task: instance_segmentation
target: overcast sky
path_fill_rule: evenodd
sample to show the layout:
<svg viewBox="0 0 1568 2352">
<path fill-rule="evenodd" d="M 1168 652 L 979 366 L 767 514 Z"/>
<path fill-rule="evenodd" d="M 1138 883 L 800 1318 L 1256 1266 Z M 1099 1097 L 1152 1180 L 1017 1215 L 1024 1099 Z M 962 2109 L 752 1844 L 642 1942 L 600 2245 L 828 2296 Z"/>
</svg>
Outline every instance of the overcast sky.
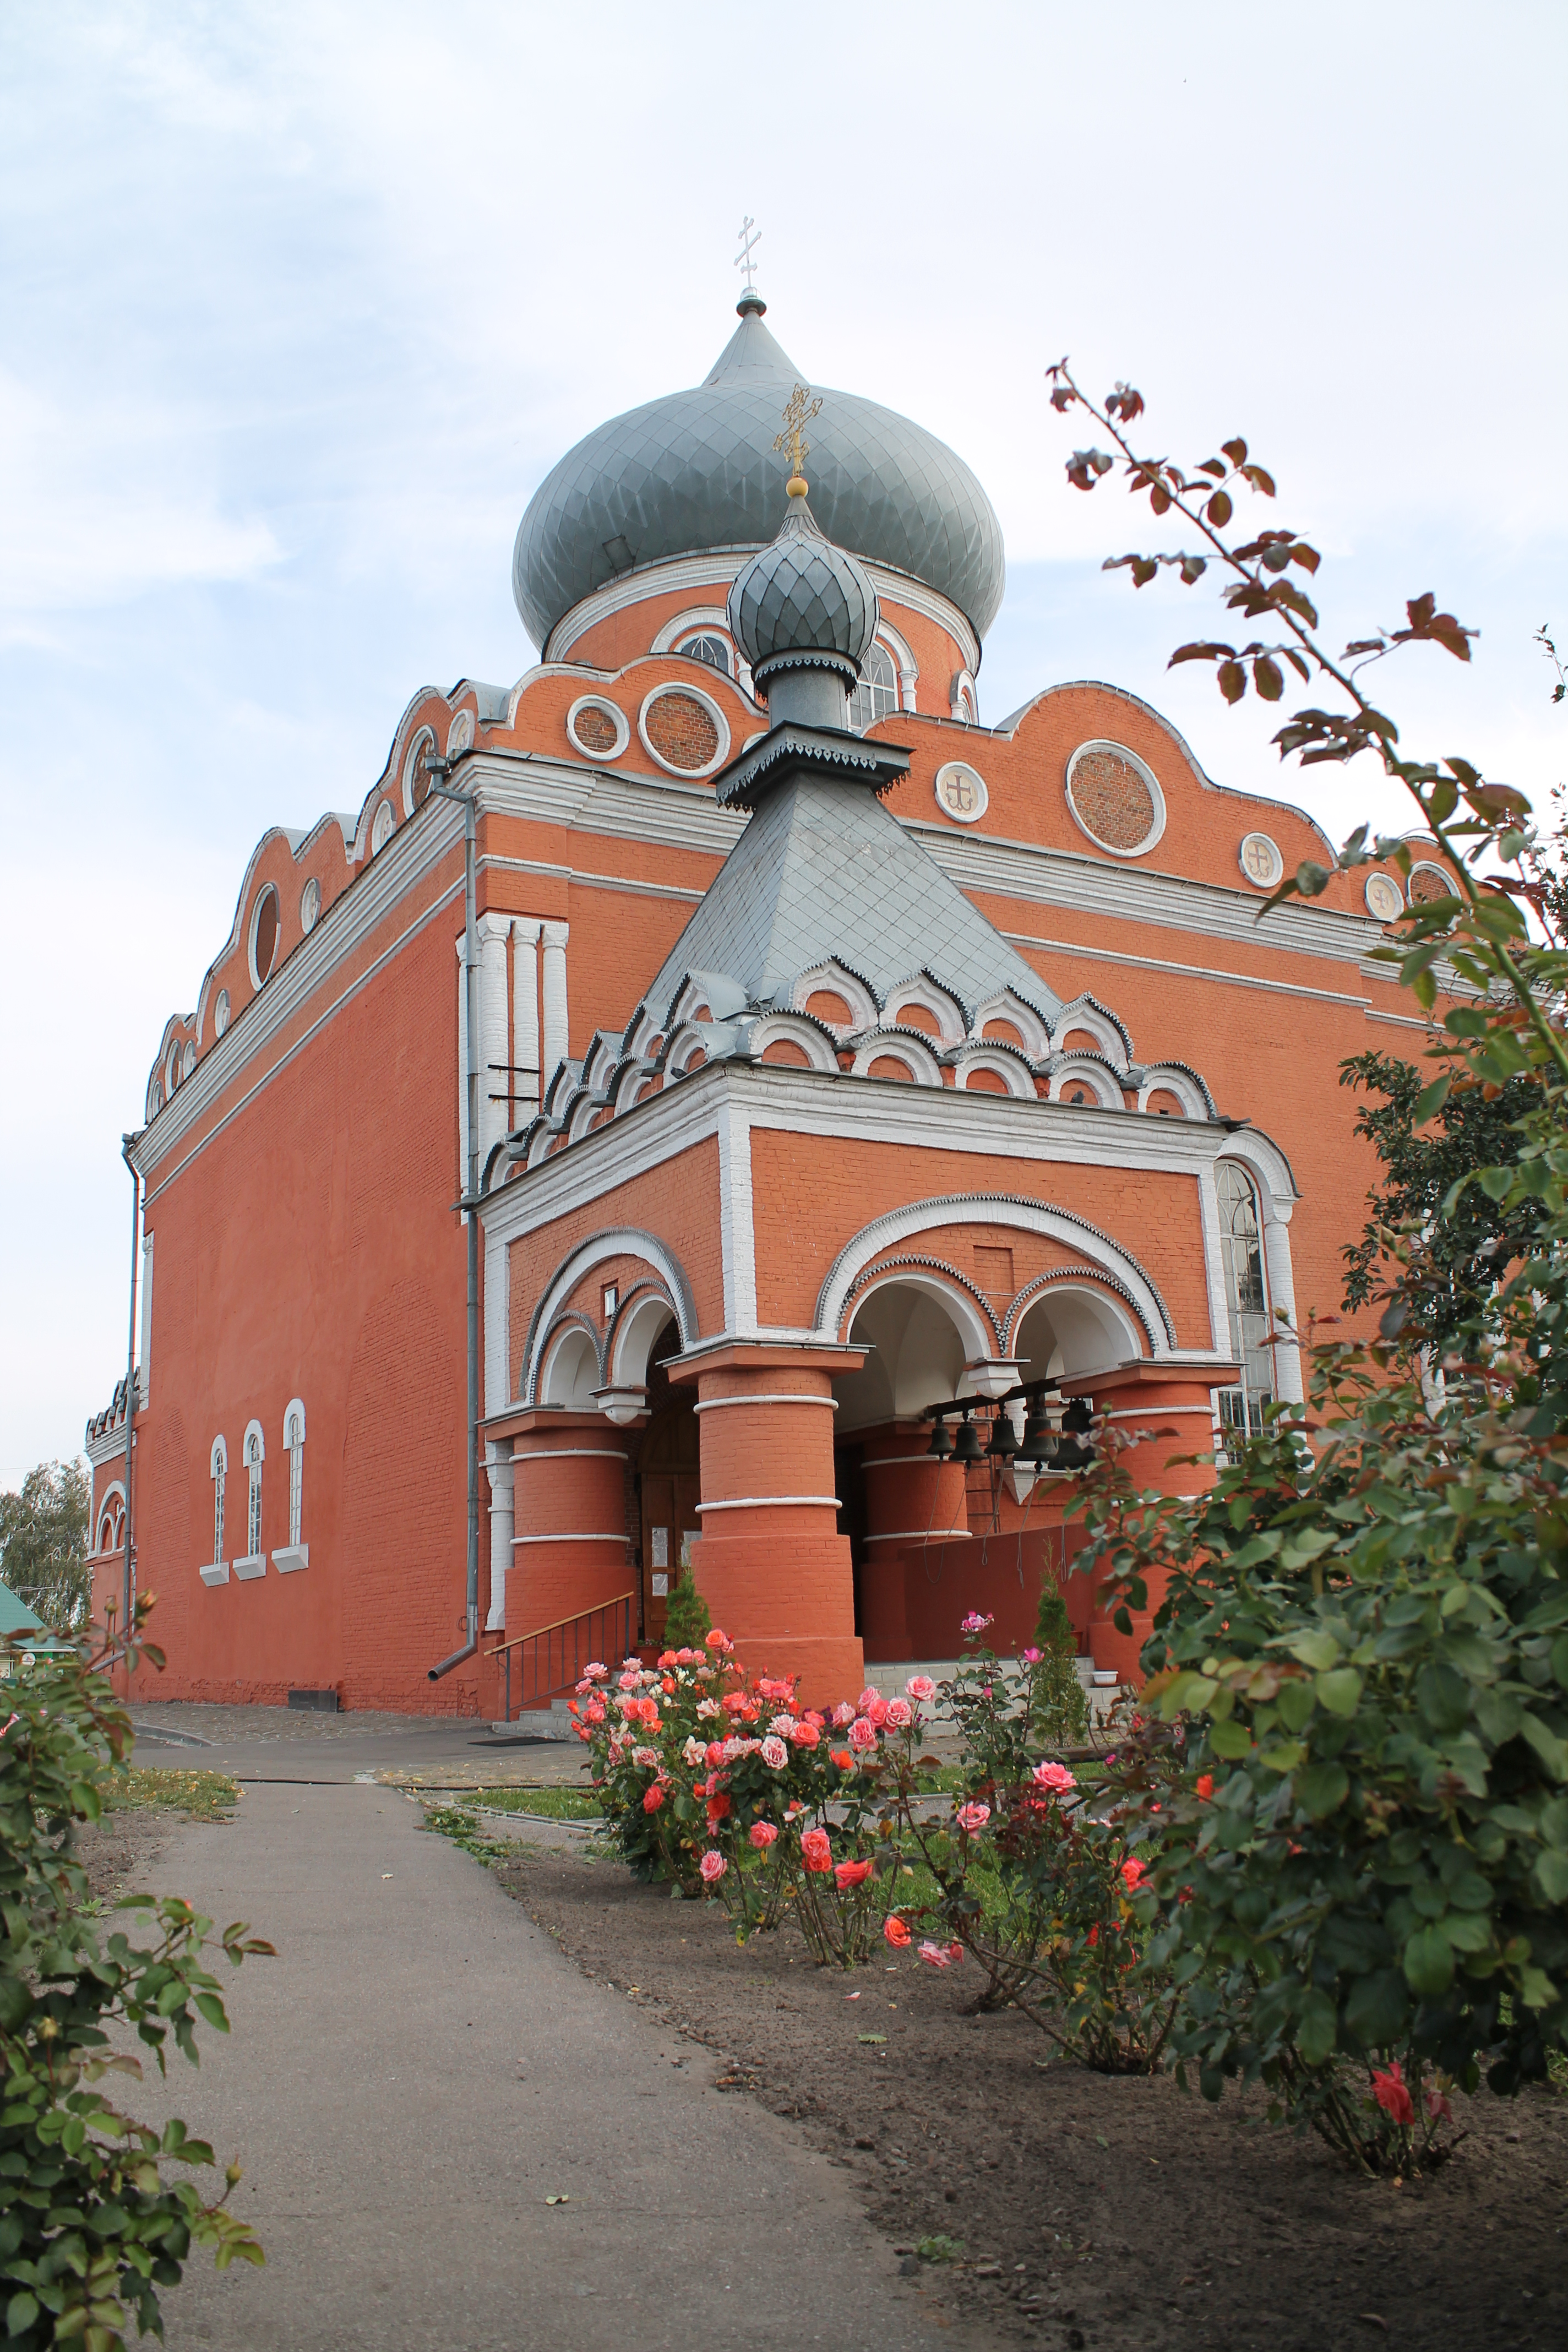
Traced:
<svg viewBox="0 0 1568 2352">
<path fill-rule="evenodd" d="M 166 1016 L 192 1009 L 259 832 L 360 805 L 409 697 L 426 681 L 512 680 L 533 659 L 510 597 L 510 546 L 530 493 L 564 448 L 608 415 L 703 376 L 734 325 L 736 225 L 754 214 L 769 325 L 809 380 L 868 394 L 933 426 L 973 464 L 1003 518 L 1010 585 L 979 679 L 987 720 L 1063 677 L 1110 678 L 1170 713 L 1215 779 L 1304 802 L 1338 836 L 1368 814 L 1405 821 L 1376 776 L 1279 771 L 1259 716 L 1227 714 L 1208 677 L 1163 667 L 1175 642 L 1221 630 L 1212 596 L 1101 573 L 1100 561 L 1151 538 L 1147 508 L 1063 485 L 1073 430 L 1047 409 L 1042 371 L 1067 352 L 1099 392 L 1127 376 L 1149 397 L 1149 443 L 1191 461 L 1238 430 L 1280 478 L 1279 516 L 1316 536 L 1330 635 L 1361 635 L 1427 587 L 1482 633 L 1470 670 L 1423 650 L 1385 683 L 1412 749 L 1465 752 L 1542 801 L 1568 762 L 1533 630 L 1568 623 L 1561 147 L 1568 14 L 1559 1 L 1139 5 L 729 6 L 216 0 L 216 5 L 10 0 L 0 10 L 0 1479 L 71 1452 L 124 1366 L 130 1182 L 119 1160 Z"/>
</svg>

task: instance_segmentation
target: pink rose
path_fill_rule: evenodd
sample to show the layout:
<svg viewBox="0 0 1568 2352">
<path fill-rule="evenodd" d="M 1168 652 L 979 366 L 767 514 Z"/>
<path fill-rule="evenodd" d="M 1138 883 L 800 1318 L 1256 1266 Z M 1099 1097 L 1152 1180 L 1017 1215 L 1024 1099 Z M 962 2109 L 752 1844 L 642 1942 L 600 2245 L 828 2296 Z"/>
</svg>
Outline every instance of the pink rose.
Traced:
<svg viewBox="0 0 1568 2352">
<path fill-rule="evenodd" d="M 733 1645 L 722 1630 L 715 1628 L 705 1636 L 705 1646 L 710 1652 L 717 1653 L 732 1651 Z"/>
<path fill-rule="evenodd" d="M 855 1719 L 849 1727 L 848 1738 L 851 1747 L 857 1750 L 865 1751 L 874 1749 L 878 1743 L 878 1733 L 875 1726 L 868 1717 L 861 1717 Z"/>
<path fill-rule="evenodd" d="M 886 1704 L 886 1722 L 889 1727 L 898 1729 L 908 1727 L 913 1720 L 913 1711 L 909 1702 L 903 1698 L 896 1697 Z"/>
<path fill-rule="evenodd" d="M 710 1849 L 703 1853 L 700 1864 L 700 1876 L 710 1885 L 716 1884 L 725 1874 L 728 1865 L 725 1857 L 715 1849 Z"/>
<path fill-rule="evenodd" d="M 929 1675 L 918 1675 L 906 1681 L 906 1693 L 911 1700 L 921 1703 L 930 1702 L 936 1695 L 936 1683 Z"/>
<path fill-rule="evenodd" d="M 1024 1649 L 1020 1654 L 1023 1663 L 1032 1665 L 1041 1664 L 1044 1653 L 1037 1647 L 1030 1646 Z"/>
<path fill-rule="evenodd" d="M 760 1821 L 753 1824 L 749 1833 L 750 1843 L 759 1853 L 765 1853 L 776 1840 L 779 1832 L 775 1825 L 764 1821 Z"/>
<path fill-rule="evenodd" d="M 584 1719 L 591 1724 L 599 1724 L 605 1720 L 606 1711 L 602 1700 L 595 1696 L 589 1703 L 584 1712 Z"/>
<path fill-rule="evenodd" d="M 802 1856 L 807 1870 L 816 1873 L 825 1873 L 832 1868 L 831 1846 L 828 1832 L 818 1827 L 806 1831 L 801 1837 Z"/>
<path fill-rule="evenodd" d="M 1067 1767 L 1058 1761 L 1053 1759 L 1042 1763 L 1035 1768 L 1032 1777 L 1037 1785 L 1054 1793 L 1063 1793 L 1076 1787 L 1076 1778 Z"/>
<path fill-rule="evenodd" d="M 820 1731 L 817 1724 L 806 1719 L 802 1719 L 794 1725 L 788 1736 L 792 1745 L 802 1748 L 815 1748 L 820 1742 Z"/>
<path fill-rule="evenodd" d="M 993 1615 L 972 1612 L 962 1620 L 961 1631 L 967 1635 L 977 1635 L 986 1630 L 994 1622 Z"/>
<path fill-rule="evenodd" d="M 841 1702 L 833 1709 L 830 1719 L 835 1726 L 842 1728 L 852 1723 L 856 1717 L 857 1711 L 856 1707 L 848 1702 Z"/>
<path fill-rule="evenodd" d="M 769 1732 L 787 1738 L 795 1728 L 795 1718 L 788 1714 L 781 1713 L 771 1718 L 768 1727 Z"/>
<path fill-rule="evenodd" d="M 602 1662 L 595 1661 L 588 1664 L 584 1670 L 584 1680 L 599 1680 L 606 1678 L 610 1671 L 607 1665 Z"/>
<path fill-rule="evenodd" d="M 635 1691 L 640 1689 L 641 1680 L 640 1670 L 625 1672 L 617 1678 L 619 1688 L 624 1691 Z"/>
<path fill-rule="evenodd" d="M 725 1759 L 726 1742 L 714 1741 L 708 1744 L 704 1751 L 705 1760 L 710 1766 L 716 1767 L 722 1764 Z"/>
<path fill-rule="evenodd" d="M 927 1938 L 919 1946 L 919 1957 L 933 1967 L 945 1969 L 963 1957 L 963 1946 L 958 1944 L 943 1946 Z"/>
<path fill-rule="evenodd" d="M 774 1771 L 784 1769 L 789 1759 L 789 1750 L 784 1739 L 775 1736 L 770 1736 L 762 1741 L 760 1751 L 763 1762 Z"/>
<path fill-rule="evenodd" d="M 869 1715 L 882 1696 L 875 1685 L 871 1685 L 863 1690 L 858 1703 L 858 1712 Z"/>
<path fill-rule="evenodd" d="M 986 1804 L 978 1801 L 967 1803 L 958 1810 L 956 1818 L 961 1828 L 967 1832 L 973 1833 L 984 1827 L 991 1818 L 991 1808 Z"/>
<path fill-rule="evenodd" d="M 884 1925 L 884 1936 L 887 1942 L 892 1948 L 906 1948 L 911 1940 L 910 1927 L 901 1916 L 897 1913 L 889 1914 Z"/>
</svg>

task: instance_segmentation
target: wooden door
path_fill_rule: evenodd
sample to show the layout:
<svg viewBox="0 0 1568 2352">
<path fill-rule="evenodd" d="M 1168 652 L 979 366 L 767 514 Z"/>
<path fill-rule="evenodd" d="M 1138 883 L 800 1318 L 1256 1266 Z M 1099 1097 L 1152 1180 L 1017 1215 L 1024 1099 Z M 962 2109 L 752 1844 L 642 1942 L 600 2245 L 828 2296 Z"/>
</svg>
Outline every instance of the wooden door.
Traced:
<svg viewBox="0 0 1568 2352">
<path fill-rule="evenodd" d="M 699 1423 L 689 1391 L 674 1389 L 665 1381 L 663 1398 L 656 1400 L 650 1380 L 650 1404 L 655 1405 L 638 1453 L 641 1524 L 642 1620 L 645 1642 L 662 1647 L 668 1596 L 702 1529 L 700 1514 Z"/>
</svg>

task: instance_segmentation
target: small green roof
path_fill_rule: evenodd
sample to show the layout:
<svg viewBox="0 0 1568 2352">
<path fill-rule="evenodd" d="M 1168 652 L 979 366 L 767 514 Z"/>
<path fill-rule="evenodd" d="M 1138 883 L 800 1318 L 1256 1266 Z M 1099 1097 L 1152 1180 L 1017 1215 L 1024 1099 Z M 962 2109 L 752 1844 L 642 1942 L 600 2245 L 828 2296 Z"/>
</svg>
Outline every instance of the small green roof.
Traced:
<svg viewBox="0 0 1568 2352">
<path fill-rule="evenodd" d="M 0 1580 L 0 1638 L 24 1639 L 36 1633 L 42 1638 L 30 1645 L 37 1651 L 68 1651 L 72 1645 L 48 1633 L 40 1620 L 8 1586 Z"/>
</svg>

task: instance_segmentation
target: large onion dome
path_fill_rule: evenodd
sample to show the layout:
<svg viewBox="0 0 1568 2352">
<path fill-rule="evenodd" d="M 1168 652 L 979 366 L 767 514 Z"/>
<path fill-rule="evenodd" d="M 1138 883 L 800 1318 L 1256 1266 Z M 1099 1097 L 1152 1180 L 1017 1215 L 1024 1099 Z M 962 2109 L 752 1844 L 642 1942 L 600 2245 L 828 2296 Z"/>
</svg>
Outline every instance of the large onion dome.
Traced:
<svg viewBox="0 0 1568 2352">
<path fill-rule="evenodd" d="M 804 478 L 791 481 L 788 511 L 774 540 L 742 569 L 729 593 L 727 618 L 760 688 L 781 667 L 816 667 L 837 670 L 853 686 L 858 680 L 862 660 L 875 635 L 879 614 L 876 591 L 861 564 L 826 538 L 810 511 Z"/>
<path fill-rule="evenodd" d="M 800 373 L 763 323 L 761 297 L 742 298 L 741 323 L 705 383 L 646 404 L 599 426 L 558 463 L 534 494 L 519 527 L 513 559 L 514 595 L 526 628 L 542 649 L 554 625 L 577 604 L 615 577 L 684 554 L 758 549 L 772 540 L 779 522 L 778 421 Z M 819 528 L 836 546 L 939 592 L 984 635 L 1000 604 L 1005 584 L 1005 550 L 999 520 L 977 478 L 950 447 L 921 426 L 858 394 L 826 390 L 812 441 L 812 503 Z"/>
</svg>

